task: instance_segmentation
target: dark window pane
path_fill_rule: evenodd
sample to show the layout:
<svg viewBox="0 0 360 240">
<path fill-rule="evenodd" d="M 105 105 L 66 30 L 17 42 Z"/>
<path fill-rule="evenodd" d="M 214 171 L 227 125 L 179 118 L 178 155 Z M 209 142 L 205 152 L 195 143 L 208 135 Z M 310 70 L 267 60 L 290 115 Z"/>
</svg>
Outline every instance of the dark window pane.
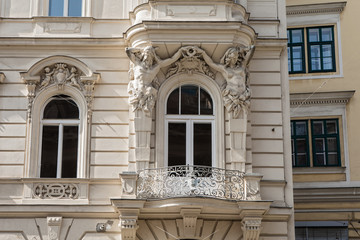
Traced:
<svg viewBox="0 0 360 240">
<path fill-rule="evenodd" d="M 168 130 L 168 166 L 183 165 L 187 164 L 186 163 L 186 123 L 169 123 Z"/>
<path fill-rule="evenodd" d="M 56 99 L 50 101 L 46 106 L 44 110 L 44 113 L 43 118 L 46 119 L 78 119 L 79 117 L 79 111 L 77 106 L 75 102 L 68 97 L 64 95 L 60 95 L 62 96 L 57 96 L 55 97 Z"/>
<path fill-rule="evenodd" d="M 211 166 L 212 166 L 212 137 L 211 124 L 209 123 L 206 124 L 202 123 L 195 123 L 194 126 L 194 154 L 193 152 L 194 160 L 194 165 Z"/>
<path fill-rule="evenodd" d="M 328 163 L 326 164 L 333 166 L 339 165 L 338 158 L 338 154 L 336 153 L 329 153 L 328 156 L 328 160 L 327 158 Z"/>
<path fill-rule="evenodd" d="M 319 42 L 320 40 L 320 38 L 319 29 L 309 29 L 309 41 L 312 42 Z"/>
<path fill-rule="evenodd" d="M 297 165 L 295 166 L 307 166 L 307 158 L 306 154 L 300 154 L 302 155 L 297 155 Z"/>
<path fill-rule="evenodd" d="M 211 96 L 204 90 L 202 88 L 200 91 L 200 114 L 203 115 L 212 115 L 213 113 L 213 104 Z"/>
<path fill-rule="evenodd" d="M 314 165 L 319 166 L 324 166 L 325 164 L 325 153 L 317 153 L 315 156 Z"/>
<path fill-rule="evenodd" d="M 59 127 L 57 126 L 43 126 L 42 140 L 41 163 L 41 168 L 40 177 L 47 178 L 56 178 L 57 172 L 57 165 L 58 145 L 58 141 Z"/>
<path fill-rule="evenodd" d="M 337 152 L 337 139 L 335 138 L 327 138 L 328 150 L 330 152 Z"/>
<path fill-rule="evenodd" d="M 77 161 L 78 139 L 78 126 L 64 126 L 63 131 L 63 145 L 62 166 L 62 178 L 76 178 L 77 174 Z"/>
<path fill-rule="evenodd" d="M 328 28 L 323 28 L 321 29 L 322 35 L 322 41 L 331 41 L 333 40 L 332 35 L 332 28 L 330 27 Z"/>
<path fill-rule="evenodd" d="M 300 59 L 302 58 L 302 47 L 298 46 L 294 47 L 293 48 L 293 58 Z"/>
<path fill-rule="evenodd" d="M 176 88 L 169 96 L 167 102 L 167 114 L 179 114 L 179 88 Z"/>
<path fill-rule="evenodd" d="M 312 58 L 311 61 L 311 67 L 313 71 L 321 70 L 321 59 L 319 58 Z"/>
<path fill-rule="evenodd" d="M 319 153 L 321 152 L 325 152 L 325 143 L 324 138 L 316 138 L 315 141 L 315 151 Z"/>
<path fill-rule="evenodd" d="M 292 43 L 302 43 L 303 41 L 302 30 L 298 29 L 300 30 L 292 30 Z"/>
<path fill-rule="evenodd" d="M 185 85 L 181 87 L 181 114 L 186 114 L 197 115 L 199 114 L 198 110 L 199 104 L 199 96 L 198 91 L 199 93 L 199 87 L 197 86 Z"/>
<path fill-rule="evenodd" d="M 331 45 L 322 45 L 323 58 L 324 57 L 332 57 L 332 49 Z"/>
<path fill-rule="evenodd" d="M 307 131 L 306 122 L 304 121 L 302 122 L 295 122 L 296 128 L 296 135 L 307 135 Z"/>
<path fill-rule="evenodd" d="M 334 134 L 338 133 L 337 128 L 337 121 L 333 120 L 335 121 L 327 120 L 329 121 L 326 121 L 327 134 Z"/>
<path fill-rule="evenodd" d="M 68 7 L 68 16 L 71 16 L 78 17 L 82 15 L 81 12 L 82 14 L 82 0 L 69 0 Z"/>
<path fill-rule="evenodd" d="M 318 135 L 324 134 L 324 128 L 323 121 L 313 121 L 313 134 Z"/>
<path fill-rule="evenodd" d="M 49 0 L 49 16 L 63 16 L 64 4 L 64 0 Z"/>
<path fill-rule="evenodd" d="M 300 153 L 306 153 L 307 151 L 306 139 L 298 139 L 296 140 L 297 148 L 297 152 Z"/>
</svg>

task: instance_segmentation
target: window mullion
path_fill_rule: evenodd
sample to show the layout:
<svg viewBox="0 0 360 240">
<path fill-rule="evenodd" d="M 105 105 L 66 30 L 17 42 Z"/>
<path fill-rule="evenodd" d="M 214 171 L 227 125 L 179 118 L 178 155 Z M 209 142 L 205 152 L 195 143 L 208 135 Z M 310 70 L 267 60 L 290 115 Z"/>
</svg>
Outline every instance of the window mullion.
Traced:
<svg viewBox="0 0 360 240">
<path fill-rule="evenodd" d="M 57 178 L 61 178 L 62 168 L 62 163 L 63 145 L 63 132 L 64 134 L 63 124 L 59 124 L 59 128 L 58 143 L 58 149 L 57 166 Z"/>
<path fill-rule="evenodd" d="M 63 16 L 68 16 L 69 2 L 69 0 L 64 0 L 64 5 Z"/>
</svg>

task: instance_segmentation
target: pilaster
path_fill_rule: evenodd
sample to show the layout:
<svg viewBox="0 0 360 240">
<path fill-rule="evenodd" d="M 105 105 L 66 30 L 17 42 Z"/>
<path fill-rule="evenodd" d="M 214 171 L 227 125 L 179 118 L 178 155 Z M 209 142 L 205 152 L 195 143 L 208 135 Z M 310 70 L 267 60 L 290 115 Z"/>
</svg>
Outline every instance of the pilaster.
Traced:
<svg viewBox="0 0 360 240">
<path fill-rule="evenodd" d="M 230 119 L 229 121 L 230 139 L 230 155 L 231 169 L 236 170 L 238 170 L 242 172 L 245 172 L 246 153 L 246 142 L 247 122 L 247 118 L 245 113 L 242 118 L 236 119 Z"/>
<path fill-rule="evenodd" d="M 135 117 L 134 121 L 135 127 L 135 154 L 136 166 L 136 170 L 140 170 L 149 168 L 150 156 L 150 140 L 152 124 L 152 118 L 141 110 L 137 110 L 135 113 Z"/>
</svg>

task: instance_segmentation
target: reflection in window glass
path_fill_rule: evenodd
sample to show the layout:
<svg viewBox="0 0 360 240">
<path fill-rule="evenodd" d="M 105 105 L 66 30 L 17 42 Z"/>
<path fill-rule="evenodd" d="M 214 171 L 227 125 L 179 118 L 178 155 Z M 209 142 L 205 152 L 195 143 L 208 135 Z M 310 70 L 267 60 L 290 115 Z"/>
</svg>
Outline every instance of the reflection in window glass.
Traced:
<svg viewBox="0 0 360 240">
<path fill-rule="evenodd" d="M 181 114 L 188 114 L 195 115 L 199 114 L 198 109 L 199 111 L 198 104 L 199 95 L 198 90 L 199 90 L 198 86 L 186 85 L 181 87 Z"/>
<path fill-rule="evenodd" d="M 168 128 L 168 166 L 185 165 L 186 163 L 186 123 L 169 123 Z"/>
<path fill-rule="evenodd" d="M 64 0 L 49 0 L 49 16 L 59 17 L 64 16 Z"/>
<path fill-rule="evenodd" d="M 68 16 L 76 17 L 80 17 L 82 14 L 82 0 L 68 0 Z"/>
</svg>

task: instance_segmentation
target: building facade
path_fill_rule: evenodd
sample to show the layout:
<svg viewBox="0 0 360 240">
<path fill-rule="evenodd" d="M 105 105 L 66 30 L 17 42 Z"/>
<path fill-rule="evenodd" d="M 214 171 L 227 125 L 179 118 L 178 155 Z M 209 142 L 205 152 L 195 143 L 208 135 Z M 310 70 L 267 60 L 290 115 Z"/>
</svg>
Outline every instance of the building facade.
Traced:
<svg viewBox="0 0 360 240">
<path fill-rule="evenodd" d="M 287 0 L 287 6 L 289 78 L 291 101 L 292 150 L 294 190 L 296 236 L 300 239 L 360 239 L 359 231 L 358 188 L 359 184 L 357 135 L 358 129 L 356 125 L 359 119 L 358 100 L 357 66 L 359 62 L 357 51 L 358 34 L 352 31 L 357 25 L 359 2 L 355 0 L 341 1 L 299 1 Z"/>
<path fill-rule="evenodd" d="M 0 216 L 0 239 L 68 239 L 126 239 L 130 240 L 201 239 L 225 240 L 248 239 L 294 239 L 289 90 L 286 45 L 286 0 L 175 0 L 130 1 L 120 0 L 0 0 Z"/>
</svg>

